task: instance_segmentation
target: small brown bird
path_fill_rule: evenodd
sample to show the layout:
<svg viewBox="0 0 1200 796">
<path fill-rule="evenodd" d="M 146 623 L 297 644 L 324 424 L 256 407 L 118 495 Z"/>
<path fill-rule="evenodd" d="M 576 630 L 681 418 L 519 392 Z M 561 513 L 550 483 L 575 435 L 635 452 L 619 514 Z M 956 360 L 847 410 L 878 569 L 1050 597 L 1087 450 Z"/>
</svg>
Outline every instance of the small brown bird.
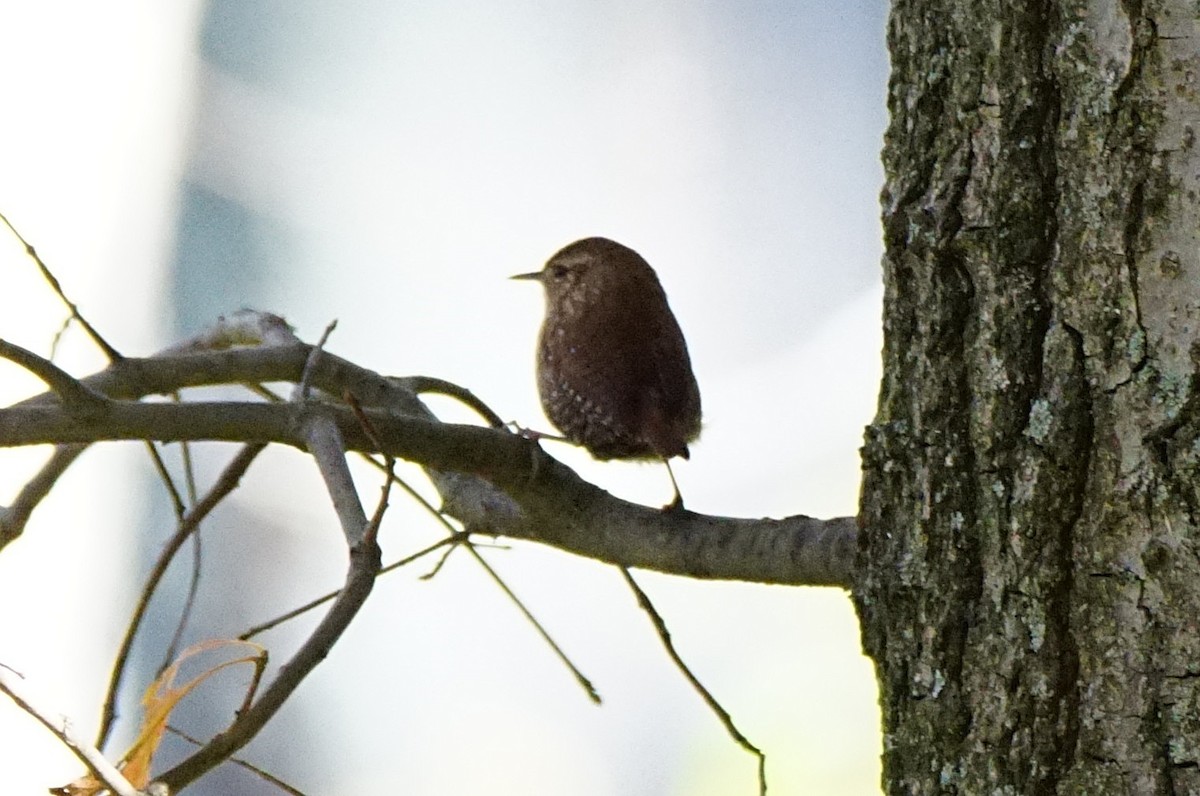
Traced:
<svg viewBox="0 0 1200 796">
<path fill-rule="evenodd" d="M 634 250 L 606 238 L 594 237 L 572 242 L 549 259 L 542 271 L 511 277 L 540 281 L 546 292 L 546 316 L 539 335 L 537 372 L 540 400 L 547 416 L 569 441 L 582 445 L 597 459 L 661 459 L 667 466 L 676 495 L 669 508 L 683 505 L 669 462 L 670 457 L 689 458 L 688 443 L 697 439 L 701 429 L 701 401 L 684 338 L 653 268 Z"/>
</svg>

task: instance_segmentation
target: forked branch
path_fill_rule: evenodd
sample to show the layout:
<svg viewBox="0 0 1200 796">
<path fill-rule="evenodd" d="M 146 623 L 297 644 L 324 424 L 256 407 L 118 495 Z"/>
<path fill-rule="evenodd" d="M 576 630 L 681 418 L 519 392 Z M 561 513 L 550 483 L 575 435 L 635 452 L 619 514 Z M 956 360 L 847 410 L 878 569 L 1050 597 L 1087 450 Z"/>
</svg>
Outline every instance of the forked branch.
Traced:
<svg viewBox="0 0 1200 796">
<path fill-rule="evenodd" d="M 312 368 L 312 387 L 332 396 L 350 391 L 367 410 L 387 454 L 426 465 L 443 498 L 443 510 L 461 521 L 467 531 L 537 541 L 610 563 L 695 577 L 849 588 L 856 550 L 856 522 L 851 516 L 826 521 L 800 515 L 778 520 L 717 517 L 684 511 L 666 512 L 625 502 L 586 482 L 527 439 L 493 428 L 440 423 L 401 379 L 386 378 L 327 353 Z M 305 448 L 294 405 L 243 402 L 165 404 L 135 402 L 141 397 L 200 385 L 299 380 L 311 347 L 298 343 L 123 360 L 80 382 L 113 401 L 101 417 L 72 418 L 49 393 L 0 411 L 0 446 L 83 443 L 117 439 L 200 440 L 279 443 Z M 375 451 L 352 411 L 342 406 L 328 407 L 350 450 Z"/>
</svg>

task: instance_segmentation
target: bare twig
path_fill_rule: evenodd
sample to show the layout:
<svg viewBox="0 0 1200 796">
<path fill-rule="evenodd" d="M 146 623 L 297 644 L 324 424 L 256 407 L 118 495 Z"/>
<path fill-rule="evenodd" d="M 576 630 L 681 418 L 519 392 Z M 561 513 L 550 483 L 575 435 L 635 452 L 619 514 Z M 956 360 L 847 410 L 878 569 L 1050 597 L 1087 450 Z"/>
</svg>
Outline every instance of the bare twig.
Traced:
<svg viewBox="0 0 1200 796">
<path fill-rule="evenodd" d="M 337 588 L 305 604 L 248 629 L 238 636 L 238 640 L 248 640 L 304 614 L 337 597 L 341 590 Z M 407 565 L 437 550 L 462 542 L 469 535 L 465 532 L 457 531 L 453 536 L 447 537 L 395 562 L 382 567 L 377 574 L 382 575 Z"/>
<path fill-rule="evenodd" d="M 187 510 L 187 505 L 195 505 L 194 479 L 189 479 L 189 499 L 186 504 L 179 490 L 156 443 L 151 440 L 145 440 L 145 447 L 161 483 L 170 499 L 178 527 L 182 522 Z M 156 674 L 161 675 L 176 657 L 180 640 L 189 615 L 198 585 L 199 563 L 199 525 L 188 536 L 193 539 L 193 568 L 187 596 L 173 635 L 164 654 Z M 135 611 L 134 621 L 141 622 L 138 613 L 146 607 L 141 605 L 139 611 Z M 186 454 L 189 443 L 185 440 L 180 446 Z M 176 402 L 180 401 L 177 391 L 174 395 Z"/>
<path fill-rule="evenodd" d="M 56 359 L 58 348 L 74 320 L 72 316 L 68 315 L 63 320 L 53 336 L 49 348 L 49 359 Z"/>
<path fill-rule="evenodd" d="M 317 344 L 313 346 L 306 361 L 300 380 L 297 384 L 293 396 L 293 400 L 306 400 L 309 396 L 310 387 L 314 371 L 324 351 L 324 347 L 333 331 L 337 328 L 337 320 L 329 322 Z"/>
<path fill-rule="evenodd" d="M 420 577 L 421 580 L 431 580 L 439 574 L 456 547 L 451 546 L 444 549 L 431 569 Z"/>
<path fill-rule="evenodd" d="M 367 518 L 357 494 L 345 457 L 346 447 L 338 427 L 327 414 L 321 413 L 317 419 L 308 421 L 311 428 L 307 431 L 308 449 L 313 456 L 322 475 L 349 547 L 354 548 L 362 541 L 367 529 Z"/>
<path fill-rule="evenodd" d="M 404 481 L 398 480 L 399 485 L 438 522 L 450 533 L 449 539 L 455 539 L 462 533 L 462 543 L 476 561 L 502 590 L 550 647 L 553 652 L 568 669 L 591 700 L 598 705 L 602 700 L 593 684 L 571 660 L 532 612 L 482 556 L 469 539 L 469 533 L 460 532 L 420 494 Z"/>
<path fill-rule="evenodd" d="M 109 403 L 105 397 L 85 385 L 49 360 L 13 343 L 0 339 L 0 357 L 16 363 L 36 376 L 58 395 L 64 407 L 72 414 L 89 414 L 103 411 Z"/>
<path fill-rule="evenodd" d="M 499 429 L 505 428 L 507 424 L 488 406 L 468 389 L 445 380 L 426 376 L 411 376 L 407 377 L 389 377 L 394 381 L 415 394 L 438 394 L 453 398 L 468 406 L 481 416 L 491 427 Z"/>
<path fill-rule="evenodd" d="M 646 593 L 633 578 L 628 568 L 623 566 L 618 566 L 627 584 L 633 592 L 640 606 L 648 615 L 671 660 L 718 718 L 728 733 L 738 745 L 757 757 L 759 790 L 760 794 L 766 795 L 767 787 L 765 771 L 766 758 L 764 753 L 744 736 L 737 728 L 728 712 L 702 684 L 682 659 L 672 641 L 668 628 Z"/>
<path fill-rule="evenodd" d="M 380 565 L 380 553 L 376 539 L 377 527 L 369 522 L 355 494 L 337 427 L 331 420 L 326 407 L 306 407 L 306 418 L 302 424 L 303 434 L 325 480 L 350 548 L 350 561 L 345 586 L 321 622 L 250 708 L 240 713 L 234 723 L 193 755 L 158 778 L 176 792 L 225 760 L 251 740 L 292 694 L 307 675 L 325 658 L 369 596 Z"/>
<path fill-rule="evenodd" d="M 142 796 L 139 792 L 99 750 L 86 742 L 75 732 L 72 719 L 45 706 L 45 698 L 34 694 L 22 675 L 0 663 L 0 691 L 4 691 L 23 709 L 38 720 L 72 751 L 84 764 L 94 776 L 118 796 Z"/>
<path fill-rule="evenodd" d="M 570 659 L 545 628 L 501 577 L 479 553 L 469 539 L 470 533 L 455 528 L 418 492 L 402 479 L 396 478 L 393 473 L 391 479 L 403 489 L 437 521 L 448 531 L 448 537 L 380 570 L 379 575 L 415 561 L 439 549 L 456 544 L 464 544 L 475 559 L 504 592 L 568 669 L 592 701 L 600 703 L 601 699 L 592 683 Z M 332 591 L 282 615 L 247 630 L 238 638 L 246 640 L 305 613 L 335 597 L 340 592 Z M 354 412 L 362 416 L 360 422 L 370 423 L 352 395 L 348 397 Z M 365 457 L 376 466 L 384 467 L 372 458 Z M 370 429 L 369 434 L 374 435 L 374 431 Z"/>
<path fill-rule="evenodd" d="M 174 631 L 160 662 L 159 673 L 165 670 L 177 656 L 180 648 L 197 599 L 202 572 L 203 552 L 201 527 L 197 525 L 190 537 L 192 552 L 192 562 L 187 591 Z"/>
<path fill-rule="evenodd" d="M 133 613 L 115 660 L 104 704 L 96 745 L 102 748 L 106 745 L 116 717 L 116 704 L 134 641 L 153 596 L 175 555 L 204 518 L 226 497 L 235 489 L 252 462 L 266 448 L 264 443 L 245 445 L 226 467 L 205 496 L 194 504 L 192 508 L 180 521 L 175 533 L 161 551 L 143 589 Z"/>
<path fill-rule="evenodd" d="M 24 247 L 27 255 L 32 259 L 39 269 L 44 279 L 48 282 L 52 289 L 68 308 L 72 317 L 82 326 L 97 346 L 104 352 L 106 357 L 112 362 L 122 359 L 122 355 L 105 340 L 83 316 L 76 305 L 68 299 L 59 282 L 37 253 L 35 249 L 20 233 L 4 215 L 0 213 L 0 220 L 5 224 Z"/>
<path fill-rule="evenodd" d="M 155 443 L 148 439 L 145 443 L 146 449 L 160 481 L 163 485 L 171 502 L 173 511 L 177 520 L 181 519 L 187 509 L 186 505 L 178 488 L 175 483 L 163 458 Z"/>
<path fill-rule="evenodd" d="M 249 709 L 255 698 L 261 685 L 263 677 L 265 673 L 268 660 L 268 651 L 264 648 L 261 655 L 255 658 L 255 664 L 251 682 L 249 683 L 243 698 L 243 702 L 237 712 L 239 714 L 244 712 Z"/>
<path fill-rule="evenodd" d="M 89 446 L 76 443 L 55 446 L 53 454 L 33 478 L 28 481 L 18 494 L 11 505 L 7 507 L 0 507 L 0 552 L 9 543 L 21 535 L 29 518 L 36 507 L 49 493 L 60 477 L 69 467 Z"/>
<path fill-rule="evenodd" d="M 593 703 L 601 704 L 602 700 L 594 685 L 570 659 L 545 628 L 472 544 L 465 547 L 492 579 L 509 598 L 561 661 L 570 671 Z"/>
<path fill-rule="evenodd" d="M 229 757 L 229 762 L 243 768 L 273 785 L 292 796 L 306 796 L 303 792 L 257 766 L 237 756 Z M 167 725 L 166 729 L 173 734 L 198 747 L 204 746 L 203 742 L 187 733 L 171 725 Z"/>
<path fill-rule="evenodd" d="M 194 530 L 190 535 L 192 548 L 192 562 L 187 593 L 177 621 L 173 635 L 165 650 L 158 674 L 162 673 L 178 655 L 187 626 L 194 609 L 201 579 L 203 558 L 202 539 L 202 529 L 200 524 L 196 524 Z M 185 440 L 180 446 L 180 454 L 188 500 L 188 505 L 194 506 L 198 500 L 194 465 L 191 454 L 191 444 Z M 172 396 L 177 403 L 180 399 L 180 394 L 176 393 Z"/>
</svg>

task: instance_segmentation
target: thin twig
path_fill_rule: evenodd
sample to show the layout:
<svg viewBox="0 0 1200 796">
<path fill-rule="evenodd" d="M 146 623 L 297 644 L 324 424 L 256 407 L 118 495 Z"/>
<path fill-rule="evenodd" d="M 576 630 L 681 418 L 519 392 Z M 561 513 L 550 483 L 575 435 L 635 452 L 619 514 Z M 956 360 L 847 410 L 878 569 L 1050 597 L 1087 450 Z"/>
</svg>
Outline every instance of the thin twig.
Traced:
<svg viewBox="0 0 1200 796">
<path fill-rule="evenodd" d="M 268 652 L 264 647 L 261 654 L 255 658 L 255 665 L 251 680 L 244 695 L 242 704 L 236 714 L 241 714 L 250 708 L 257 694 L 267 667 L 268 659 Z"/>
<path fill-rule="evenodd" d="M 744 736 L 737 728 L 728 712 L 703 685 L 682 659 L 672 641 L 668 628 L 646 593 L 633 578 L 628 568 L 624 566 L 618 566 L 627 584 L 633 592 L 640 606 L 648 615 L 670 658 L 707 705 L 716 715 L 728 733 L 738 745 L 758 758 L 758 771 L 759 793 L 765 795 L 767 791 L 765 768 L 766 758 L 764 753 Z"/>
<path fill-rule="evenodd" d="M 117 796 L 142 796 L 139 792 L 97 748 L 90 745 L 75 732 L 73 722 L 69 717 L 45 707 L 42 696 L 33 694 L 23 675 L 0 663 L 0 690 L 6 693 L 23 709 L 40 722 L 66 745 L 84 764 L 94 776 Z"/>
<path fill-rule="evenodd" d="M 407 377 L 388 377 L 417 395 L 428 394 L 438 394 L 453 398 L 468 406 L 486 420 L 491 427 L 499 429 L 508 425 L 492 409 L 467 388 L 439 378 L 426 376 L 411 376 Z"/>
<path fill-rule="evenodd" d="M 192 564 L 187 593 L 176 624 L 175 630 L 164 654 L 159 674 L 163 672 L 177 656 L 182 643 L 183 637 L 192 614 L 199 589 L 202 571 L 203 556 L 202 541 L 202 527 L 198 523 L 191 535 L 192 555 Z M 191 454 L 191 444 L 184 440 L 180 445 L 181 462 L 184 470 L 184 482 L 188 498 L 188 504 L 195 506 L 197 499 L 197 489 L 194 464 Z M 178 402 L 181 398 L 177 392 L 173 397 Z"/>
<path fill-rule="evenodd" d="M 34 509 L 50 492 L 61 476 L 69 467 L 90 445 L 83 443 L 55 445 L 54 451 L 50 458 L 34 476 L 23 487 L 9 507 L 0 507 L 0 550 L 21 535 Z"/>
<path fill-rule="evenodd" d="M 109 404 L 109 400 L 66 372 L 49 360 L 13 343 L 0 339 L 0 357 L 19 365 L 43 381 L 58 397 L 68 412 L 85 414 L 103 411 Z"/>
<path fill-rule="evenodd" d="M 271 403 L 282 403 L 287 400 L 280 396 L 265 386 L 258 383 L 245 382 L 240 385 L 255 395 L 256 395 Z"/>
<path fill-rule="evenodd" d="M 38 267 L 43 277 L 50 285 L 52 289 L 68 308 L 72 318 L 79 322 L 97 346 L 103 351 L 111 363 L 123 359 L 122 355 L 106 341 L 84 317 L 74 303 L 68 299 L 59 282 L 37 253 L 35 249 L 20 233 L 4 215 L 0 212 L 0 218 L 24 247 L 26 253 Z"/>
<path fill-rule="evenodd" d="M 600 704 L 602 700 L 593 684 L 571 660 L 530 610 L 475 548 L 469 540 L 469 532 L 458 530 L 423 496 L 404 480 L 393 475 L 393 480 L 434 517 L 451 534 L 446 538 L 379 571 L 379 575 L 410 563 L 450 544 L 463 544 L 488 574 L 494 580 L 567 668 L 593 702 Z M 244 632 L 238 639 L 247 640 L 311 610 L 337 596 L 340 591 L 332 591 L 299 607 Z M 365 459 L 378 467 L 384 467 L 381 463 L 364 454 Z"/>
<path fill-rule="evenodd" d="M 315 630 L 263 691 L 253 706 L 239 714 L 233 724 L 190 757 L 163 774 L 159 779 L 174 791 L 178 791 L 218 765 L 251 740 L 290 697 L 305 678 L 329 653 L 369 596 L 380 565 L 380 553 L 376 537 L 377 529 L 367 518 L 354 493 L 353 485 L 338 431 L 325 408 L 312 412 L 303 427 L 303 432 L 332 498 L 337 515 L 350 549 L 350 559 L 345 586 Z"/>
<path fill-rule="evenodd" d="M 191 510 L 181 519 L 175 533 L 161 551 L 141 593 L 115 660 L 104 704 L 96 745 L 103 748 L 107 742 L 116 717 L 116 703 L 127 666 L 133 643 L 153 596 L 175 555 L 201 521 L 227 496 L 236 488 L 241 478 L 257 455 L 265 449 L 266 444 L 256 443 L 244 446 L 226 467 L 205 496 L 196 502 Z"/>
<path fill-rule="evenodd" d="M 572 661 L 531 611 L 483 557 L 468 538 L 463 544 L 477 562 L 497 584 L 529 622 L 571 673 L 590 699 L 598 705 L 603 701 L 592 683 Z M 398 479 L 398 484 L 451 534 L 460 533 L 428 500 L 404 481 Z M 378 466 L 377 462 L 367 456 L 367 459 Z"/>
<path fill-rule="evenodd" d="M 304 614 L 337 597 L 341 590 L 337 588 L 303 605 L 265 622 L 250 628 L 237 637 L 240 640 L 248 640 Z M 431 553 L 450 545 L 460 543 L 470 535 L 464 531 L 456 531 L 454 535 L 432 544 L 423 549 L 381 568 L 378 574 L 382 575 L 409 564 Z"/>
<path fill-rule="evenodd" d="M 378 449 L 382 450 L 383 446 L 373 425 L 356 396 L 350 390 L 344 390 L 342 397 L 352 411 L 370 442 Z M 383 468 L 388 475 L 388 487 L 390 490 L 390 482 L 396 478 L 393 471 L 394 465 L 394 458 L 384 452 L 384 461 Z"/>
<path fill-rule="evenodd" d="M 150 440 L 145 440 L 146 449 L 157 474 L 171 501 L 173 511 L 177 521 L 183 517 L 187 509 L 186 505 L 176 485 L 162 456 L 155 443 Z"/>
<path fill-rule="evenodd" d="M 573 662 L 541 623 L 495 570 L 467 539 L 464 543 L 471 555 L 508 597 L 567 668 L 591 700 L 598 705 L 603 701 L 593 684 Z M 452 540 L 459 532 L 422 495 L 405 482 L 392 474 L 391 478 L 450 532 Z M 379 445 L 373 426 L 352 394 L 347 392 L 343 395 L 363 426 L 365 432 L 375 445 Z M 279 618 L 247 632 L 252 635 L 296 616 L 328 599 L 331 595 L 326 595 Z M 367 455 L 367 460 L 379 467 L 384 466 Z"/>
<path fill-rule="evenodd" d="M 64 338 L 66 333 L 71 326 L 73 321 L 73 317 L 69 315 L 63 319 L 63 320 L 53 336 L 49 348 L 49 358 L 52 360 L 56 358 L 58 348 Z"/>
<path fill-rule="evenodd" d="M 466 548 L 492 579 L 504 592 L 531 624 L 560 660 L 572 673 L 589 698 L 597 705 L 602 704 L 602 699 L 592 683 L 574 664 L 549 633 L 492 567 L 472 545 L 468 544 Z"/>
<path fill-rule="evenodd" d="M 420 580 L 432 580 L 442 569 L 455 548 L 453 545 L 444 550 L 430 571 L 420 576 Z"/>
<path fill-rule="evenodd" d="M 303 792 L 257 766 L 241 758 L 234 756 L 229 758 L 229 762 L 243 768 L 273 785 L 292 796 L 306 796 Z M 195 746 L 200 747 L 204 745 L 202 741 L 171 725 L 167 725 L 166 729 L 170 732 Z"/>
<path fill-rule="evenodd" d="M 600 705 L 602 700 L 593 684 L 571 660 L 546 629 L 500 576 L 467 539 L 468 533 L 456 529 L 422 496 L 401 479 L 395 478 L 395 482 L 435 516 L 452 534 L 447 538 L 389 566 L 388 571 L 409 563 L 449 544 L 463 543 L 476 560 L 513 603 L 560 660 L 568 669 L 592 701 Z M 337 596 L 341 591 L 334 591 L 315 599 L 307 604 L 249 630 L 238 637 L 242 640 L 246 640 L 308 611 Z"/>
<path fill-rule="evenodd" d="M 313 346 L 306 361 L 301 377 L 293 393 L 293 400 L 306 400 L 309 396 L 310 386 L 315 370 L 330 336 L 337 326 L 336 318 L 328 324 L 324 330 L 321 337 L 315 346 Z"/>
</svg>

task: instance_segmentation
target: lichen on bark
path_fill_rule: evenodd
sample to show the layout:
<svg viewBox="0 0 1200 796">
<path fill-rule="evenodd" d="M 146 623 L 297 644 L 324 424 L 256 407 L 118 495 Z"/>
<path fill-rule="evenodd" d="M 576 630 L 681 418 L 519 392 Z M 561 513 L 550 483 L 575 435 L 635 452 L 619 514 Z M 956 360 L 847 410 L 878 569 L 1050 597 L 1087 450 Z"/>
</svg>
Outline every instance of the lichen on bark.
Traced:
<svg viewBox="0 0 1200 796">
<path fill-rule="evenodd" d="M 884 162 L 885 371 L 878 414 L 866 436 L 859 577 L 855 592 L 866 650 L 878 667 L 885 728 L 885 785 L 892 793 L 1170 793 L 1199 787 L 1200 722 L 1186 709 L 1200 704 L 1200 598 L 1197 375 L 1200 327 L 1200 161 L 1197 148 L 1200 9 L 1193 3 L 1101 2 L 969 5 L 946 1 L 902 0 L 893 4 L 888 39 L 893 61 Z"/>
</svg>

